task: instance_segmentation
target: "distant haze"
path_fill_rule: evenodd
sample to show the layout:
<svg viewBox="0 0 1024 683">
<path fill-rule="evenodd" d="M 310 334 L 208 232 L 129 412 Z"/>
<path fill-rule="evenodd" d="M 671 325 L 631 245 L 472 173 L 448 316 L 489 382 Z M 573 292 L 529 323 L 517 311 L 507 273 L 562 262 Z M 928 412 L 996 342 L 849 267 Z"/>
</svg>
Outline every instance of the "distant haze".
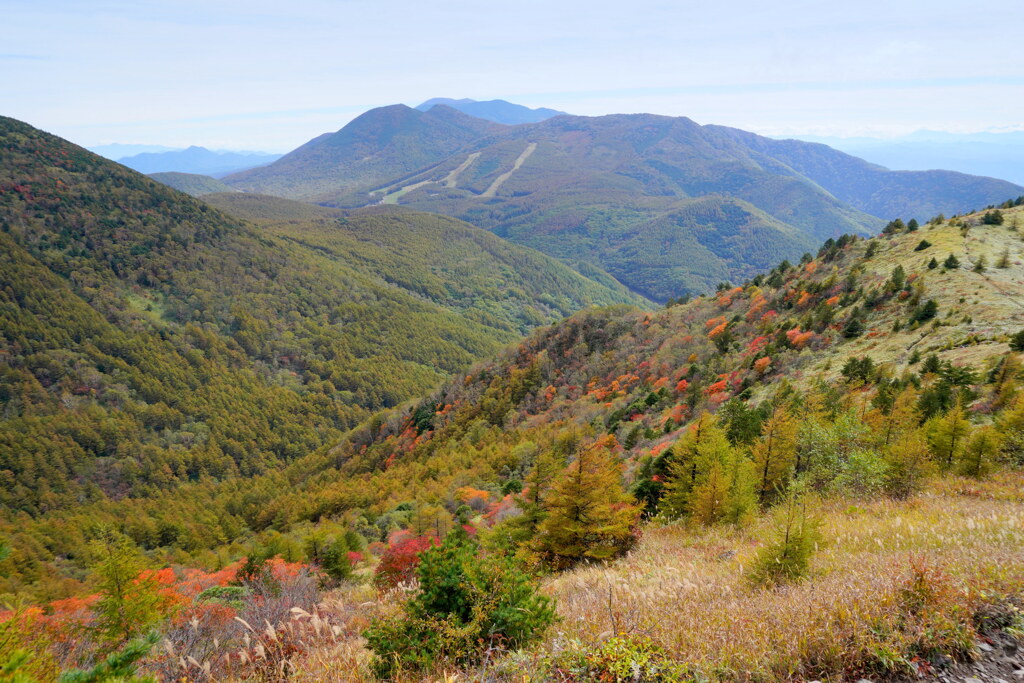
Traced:
<svg viewBox="0 0 1024 683">
<path fill-rule="evenodd" d="M 794 136 L 800 139 L 821 143 L 895 170 L 919 170 L 948 169 L 967 173 L 1004 179 L 1019 184 L 1024 184 L 1024 132 L 959 134 L 931 131 L 920 131 L 909 135 L 884 138 L 860 137 Z"/>
<path fill-rule="evenodd" d="M 277 159 L 279 155 L 254 152 L 211 151 L 201 147 L 194 146 L 184 150 L 142 153 L 117 159 L 120 163 L 143 173 L 181 172 L 207 175 L 217 177 L 234 172 L 268 164 Z"/>
<path fill-rule="evenodd" d="M 678 116 L 775 135 L 891 136 L 923 129 L 964 132 L 1024 129 L 1024 54 L 1009 42 L 1009 31 L 1024 22 L 1024 3 L 1001 0 L 825 3 L 790 0 L 772 3 L 738 0 L 712 3 L 647 0 L 617 3 L 453 0 L 439 4 L 397 0 L 384 11 L 374 2 L 236 0 L 160 2 L 154 0 L 40 1 L 4 4 L 0 111 L 88 146 L 122 143 L 285 152 L 323 132 L 334 131 L 367 109 L 400 101 L 413 106 L 435 96 L 507 101 L 586 115 L 646 112 Z"/>
</svg>

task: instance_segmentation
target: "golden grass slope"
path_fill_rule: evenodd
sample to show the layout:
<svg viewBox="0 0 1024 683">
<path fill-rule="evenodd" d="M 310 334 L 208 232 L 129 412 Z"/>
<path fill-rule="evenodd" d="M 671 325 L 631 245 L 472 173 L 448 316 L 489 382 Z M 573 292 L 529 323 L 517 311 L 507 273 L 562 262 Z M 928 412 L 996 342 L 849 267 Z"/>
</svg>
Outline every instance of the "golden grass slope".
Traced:
<svg viewBox="0 0 1024 683">
<path fill-rule="evenodd" d="M 824 535 L 811 564 L 811 576 L 800 583 L 776 589 L 753 587 L 743 571 L 774 529 L 770 516 L 744 528 L 672 526 L 650 527 L 637 548 L 626 558 L 613 564 L 584 567 L 545 579 L 543 591 L 556 599 L 560 619 L 540 645 L 469 671 L 442 671 L 403 680 L 458 681 L 565 681 L 551 665 L 565 651 L 599 647 L 603 642 L 642 643 L 684 663 L 697 680 L 776 681 L 892 676 L 906 669 L 914 651 L 936 646 L 971 652 L 978 644 L 971 616 L 982 608 L 1024 593 L 1024 473 L 1006 472 L 984 482 L 953 477 L 936 480 L 922 493 L 906 501 L 837 498 L 820 505 L 817 513 Z M 373 618 L 394 614 L 400 594 L 375 595 L 365 586 L 347 586 L 328 597 L 324 604 L 339 632 L 293 662 L 292 681 L 317 681 L 332 678 L 332 672 L 345 671 L 347 681 L 373 681 L 359 630 Z"/>
<path fill-rule="evenodd" d="M 734 680 L 785 680 L 851 673 L 885 673 L 885 657 L 891 657 L 894 671 L 917 642 L 927 640 L 927 615 L 908 616 L 905 591 L 916 569 L 927 572 L 937 592 L 934 610 L 966 627 L 973 611 L 985 601 L 1024 592 L 1024 477 L 1015 472 L 984 483 L 953 478 L 938 481 L 923 494 L 909 501 L 837 499 L 829 501 L 819 513 L 824 537 L 812 564 L 812 578 L 777 590 L 751 587 L 743 572 L 773 527 L 768 517 L 747 528 L 690 528 L 674 525 L 650 530 L 635 553 L 613 566 L 584 568 L 550 579 L 547 589 L 557 600 L 563 624 L 542 648 L 555 651 L 574 638 L 591 645 L 614 635 L 643 636 L 707 677 Z"/>
<path fill-rule="evenodd" d="M 877 236 L 878 249 L 875 256 L 862 263 L 864 290 L 885 282 L 899 265 L 924 288 L 924 299 L 935 299 L 940 313 L 934 321 L 912 330 L 901 310 L 890 308 L 872 315 L 869 328 L 862 336 L 829 350 L 817 351 L 805 371 L 837 376 L 846 357 L 868 355 L 878 362 L 891 363 L 897 369 L 906 368 L 915 349 L 923 356 L 935 352 L 944 360 L 981 367 L 983 360 L 1008 352 L 1006 337 L 1024 329 L 1024 207 L 1003 210 L 1004 225 L 983 225 L 981 212 L 937 224 L 924 225 L 917 231 L 891 237 Z M 946 270 L 942 264 L 951 253 L 960 261 L 960 267 Z M 1008 268 L 998 268 L 997 264 L 1004 253 L 1008 254 Z M 914 250 L 923 239 L 933 245 L 919 252 Z M 939 266 L 931 270 L 926 266 L 933 257 Z M 985 263 L 983 272 L 974 271 L 980 259 Z M 893 330 L 896 323 L 904 324 L 900 330 Z"/>
</svg>

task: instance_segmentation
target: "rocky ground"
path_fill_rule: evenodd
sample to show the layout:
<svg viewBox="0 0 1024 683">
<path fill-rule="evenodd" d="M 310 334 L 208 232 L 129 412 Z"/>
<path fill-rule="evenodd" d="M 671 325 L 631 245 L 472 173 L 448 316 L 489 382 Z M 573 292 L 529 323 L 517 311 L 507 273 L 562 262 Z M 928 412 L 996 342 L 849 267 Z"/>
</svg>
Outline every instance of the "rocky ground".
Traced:
<svg viewBox="0 0 1024 683">
<path fill-rule="evenodd" d="M 1021 683 L 1024 679 L 1024 644 L 1004 632 L 999 632 L 978 643 L 978 655 L 973 661 L 955 662 L 947 657 L 942 661 L 936 661 L 930 673 L 926 674 L 925 678 L 945 683 Z"/>
</svg>

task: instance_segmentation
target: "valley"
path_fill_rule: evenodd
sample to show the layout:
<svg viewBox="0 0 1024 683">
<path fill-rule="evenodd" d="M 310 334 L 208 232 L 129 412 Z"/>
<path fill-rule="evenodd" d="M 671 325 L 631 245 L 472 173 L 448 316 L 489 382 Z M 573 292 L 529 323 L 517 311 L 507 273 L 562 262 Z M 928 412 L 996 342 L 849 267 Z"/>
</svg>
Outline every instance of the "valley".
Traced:
<svg viewBox="0 0 1024 683">
<path fill-rule="evenodd" d="M 584 274 L 595 268 L 606 272 L 635 293 L 657 302 L 706 291 L 721 282 L 749 278 L 784 258 L 795 259 L 824 240 L 847 233 L 870 234 L 895 217 L 923 221 L 939 214 L 953 214 L 1020 195 L 1024 188 L 1002 181 L 943 171 L 914 172 L 890 171 L 818 144 L 770 139 L 722 126 L 699 125 L 688 119 L 642 115 L 587 117 L 562 115 L 534 123 L 507 126 L 470 117 L 441 103 L 423 112 L 398 105 L 369 111 L 337 133 L 324 135 L 265 168 L 227 177 L 225 182 L 239 190 L 262 192 L 326 205 L 351 208 L 383 202 L 453 216 L 561 259 Z"/>
<path fill-rule="evenodd" d="M 711 173 L 732 130 L 704 148 L 702 166 L 716 184 L 743 167 L 749 175 L 727 195 L 699 190 L 694 177 L 653 162 L 687 136 L 707 133 L 693 123 L 649 119 L 647 163 L 676 185 L 662 196 L 623 183 L 621 159 L 640 150 L 629 117 L 600 122 L 603 138 L 569 116 L 550 118 L 548 138 L 527 127 L 507 140 L 487 121 L 471 124 L 443 108 L 433 116 L 471 137 L 493 136 L 488 146 L 463 146 L 426 170 L 384 182 L 368 205 L 332 206 L 249 191 L 186 173 L 159 178 L 201 197 L 189 196 L 13 119 L 0 119 L 0 212 L 2 353 L 0 443 L 0 593 L 14 601 L 0 623 L 18 669 L 37 680 L 100 665 L 103 652 L 137 653 L 132 669 L 162 680 L 325 679 L 340 669 L 352 680 L 431 680 L 451 674 L 483 680 L 710 680 L 783 681 L 814 678 L 931 676 L 946 659 L 966 667 L 981 645 L 1017 636 L 1024 569 L 1020 562 L 1024 439 L 1024 197 L 1008 198 L 977 211 L 886 223 L 837 199 L 855 201 L 870 183 L 827 191 L 792 169 L 813 169 L 831 152 L 766 146 L 756 166 L 734 159 L 726 173 Z M 529 207 L 570 222 L 530 233 L 528 223 L 481 227 L 427 208 L 521 200 L 539 176 L 557 203 Z M 404 145 L 438 122 L 394 109 Z M 892 190 L 885 207 L 913 186 L 916 202 L 931 202 L 917 178 L 878 180 Z M 926 178 L 935 192 L 945 183 L 978 186 L 941 174 Z M 582 230 L 565 216 L 569 202 L 587 215 Z M 586 167 L 559 157 L 582 146 Z M 361 161 L 388 157 L 363 146 Z"/>
<path fill-rule="evenodd" d="M 78 2 L 37 0 L 4 6 L 0 93 L 0 683 L 1024 683 L 1024 83 L 1024 64 L 1009 35 L 1024 19 L 1024 2 L 693 3 L 625 2 Z"/>
</svg>

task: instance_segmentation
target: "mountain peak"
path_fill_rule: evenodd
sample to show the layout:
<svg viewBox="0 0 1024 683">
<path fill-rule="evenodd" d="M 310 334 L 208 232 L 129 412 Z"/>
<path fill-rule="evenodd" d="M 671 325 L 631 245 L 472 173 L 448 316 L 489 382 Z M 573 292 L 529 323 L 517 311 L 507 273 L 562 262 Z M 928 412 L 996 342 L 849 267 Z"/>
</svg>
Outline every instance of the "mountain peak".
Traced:
<svg viewBox="0 0 1024 683">
<path fill-rule="evenodd" d="M 566 113 L 561 111 L 545 108 L 532 109 L 525 106 L 498 99 L 487 101 L 479 101 L 467 98 L 460 99 L 444 98 L 432 98 L 418 105 L 416 109 L 426 112 L 437 106 L 446 106 L 472 116 L 507 125 L 517 125 L 527 123 L 536 123 Z"/>
<path fill-rule="evenodd" d="M 439 105 L 426 112 L 400 103 L 368 110 L 337 131 L 317 137 L 268 166 L 232 175 L 226 182 L 244 191 L 284 195 L 295 199 L 321 201 L 349 192 L 356 188 L 367 187 L 433 165 L 466 146 L 501 129 L 495 123 L 472 116 L 445 105 Z"/>
<path fill-rule="evenodd" d="M 446 105 L 450 106 L 457 105 L 466 105 L 478 102 L 477 100 L 466 98 L 456 99 L 450 98 L 439 97 L 435 98 L 432 98 L 420 104 L 415 108 L 425 112 L 435 105 Z"/>
</svg>

